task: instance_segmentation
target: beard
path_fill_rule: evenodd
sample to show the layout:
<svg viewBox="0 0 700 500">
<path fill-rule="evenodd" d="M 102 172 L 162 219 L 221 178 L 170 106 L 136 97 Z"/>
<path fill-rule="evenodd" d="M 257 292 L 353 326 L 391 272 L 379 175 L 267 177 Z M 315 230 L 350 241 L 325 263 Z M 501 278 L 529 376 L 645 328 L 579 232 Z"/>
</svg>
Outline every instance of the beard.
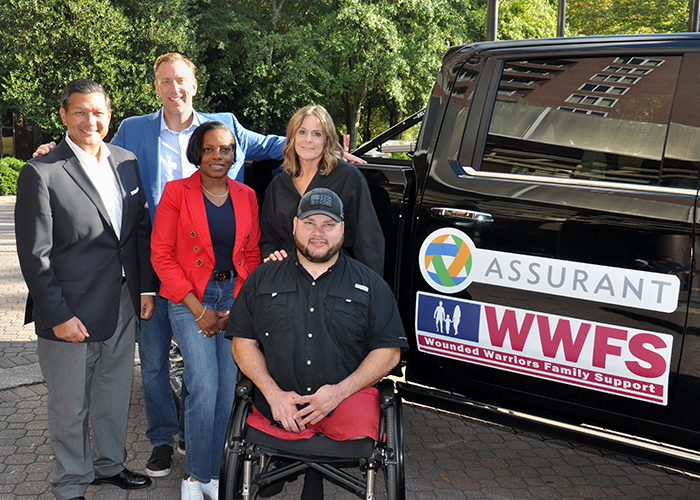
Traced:
<svg viewBox="0 0 700 500">
<path fill-rule="evenodd" d="M 313 263 L 325 263 L 331 260 L 336 255 L 337 255 L 342 247 L 344 241 L 344 237 L 335 245 L 327 249 L 325 252 L 312 254 L 308 244 L 306 245 L 299 241 L 295 234 L 295 244 L 298 251 L 309 261 Z"/>
</svg>

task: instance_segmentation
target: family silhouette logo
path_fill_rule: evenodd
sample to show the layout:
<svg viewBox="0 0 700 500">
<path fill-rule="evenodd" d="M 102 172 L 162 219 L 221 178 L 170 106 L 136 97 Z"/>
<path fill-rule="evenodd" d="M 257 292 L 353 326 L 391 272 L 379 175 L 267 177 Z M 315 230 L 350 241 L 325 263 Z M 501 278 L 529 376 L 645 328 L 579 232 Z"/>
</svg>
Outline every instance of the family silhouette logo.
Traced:
<svg viewBox="0 0 700 500">
<path fill-rule="evenodd" d="M 481 312 L 480 306 L 446 296 L 429 294 L 424 292 L 417 292 L 416 331 L 439 338 L 447 338 L 451 341 L 464 341 L 479 342 L 479 328 Z"/>
<path fill-rule="evenodd" d="M 466 288 L 471 282 L 470 274 L 472 270 L 474 253 L 476 248 L 469 236 L 458 230 L 450 228 L 445 228 L 434 231 L 426 238 L 421 247 L 419 257 L 419 264 L 422 275 L 431 287 L 443 293 L 456 293 Z"/>
</svg>

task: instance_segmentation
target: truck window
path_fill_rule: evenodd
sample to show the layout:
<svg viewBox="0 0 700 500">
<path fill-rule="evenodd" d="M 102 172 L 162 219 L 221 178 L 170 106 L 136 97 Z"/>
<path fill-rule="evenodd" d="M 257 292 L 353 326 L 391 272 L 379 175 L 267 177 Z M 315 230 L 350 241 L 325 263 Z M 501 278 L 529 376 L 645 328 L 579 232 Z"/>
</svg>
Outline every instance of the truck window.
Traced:
<svg viewBox="0 0 700 500">
<path fill-rule="evenodd" d="M 698 173 L 700 169 L 700 93 L 698 89 L 697 69 L 700 62 L 700 53 L 689 53 L 684 56 L 675 98 L 661 175 L 661 185 L 666 186 L 696 189 L 698 181 Z"/>
<path fill-rule="evenodd" d="M 682 57 L 611 56 L 594 58 L 531 59 L 505 62 L 498 90 L 481 165 L 481 171 L 581 180 L 639 184 L 651 186 L 668 185 L 673 182 L 662 176 L 662 163 L 668 138 L 671 113 Z M 689 154 L 678 150 L 675 141 L 674 156 Z M 682 171 L 681 176 L 697 174 Z"/>
<path fill-rule="evenodd" d="M 461 65 L 454 67 L 443 67 L 438 76 L 437 81 L 430 99 L 419 137 L 417 151 L 428 150 L 437 133 L 437 143 L 434 150 L 446 151 L 449 158 L 456 157 L 459 151 L 476 86 L 483 66 L 484 58 L 479 55 L 474 55 Z M 438 119 L 442 119 L 442 124 L 438 123 Z M 441 108 L 445 109 L 443 117 Z"/>
</svg>

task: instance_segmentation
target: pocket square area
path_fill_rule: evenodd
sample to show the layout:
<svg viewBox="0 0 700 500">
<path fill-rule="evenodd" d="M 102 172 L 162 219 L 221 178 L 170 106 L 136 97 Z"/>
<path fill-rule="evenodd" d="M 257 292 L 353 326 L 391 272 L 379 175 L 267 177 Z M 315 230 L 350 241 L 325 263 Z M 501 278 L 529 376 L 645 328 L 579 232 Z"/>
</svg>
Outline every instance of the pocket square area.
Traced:
<svg viewBox="0 0 700 500">
<path fill-rule="evenodd" d="M 139 188 L 138 186 L 133 190 L 132 190 L 130 194 L 133 196 L 134 195 L 138 193 L 139 192 Z"/>
</svg>

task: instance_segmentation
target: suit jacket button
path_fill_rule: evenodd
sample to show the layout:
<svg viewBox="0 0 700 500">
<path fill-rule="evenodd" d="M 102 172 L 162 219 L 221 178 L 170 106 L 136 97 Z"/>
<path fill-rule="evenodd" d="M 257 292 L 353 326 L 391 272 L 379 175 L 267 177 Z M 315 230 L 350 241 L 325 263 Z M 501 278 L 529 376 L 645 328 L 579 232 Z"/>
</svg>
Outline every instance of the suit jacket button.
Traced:
<svg viewBox="0 0 700 500">
<path fill-rule="evenodd" d="M 194 231 L 190 233 L 190 236 L 194 238 L 196 235 L 196 234 Z"/>
<path fill-rule="evenodd" d="M 198 266 L 202 264 L 202 261 L 201 260 L 197 260 L 196 263 Z"/>
<path fill-rule="evenodd" d="M 198 252 L 199 251 L 199 247 L 197 246 L 195 246 L 194 249 L 195 252 Z"/>
</svg>

